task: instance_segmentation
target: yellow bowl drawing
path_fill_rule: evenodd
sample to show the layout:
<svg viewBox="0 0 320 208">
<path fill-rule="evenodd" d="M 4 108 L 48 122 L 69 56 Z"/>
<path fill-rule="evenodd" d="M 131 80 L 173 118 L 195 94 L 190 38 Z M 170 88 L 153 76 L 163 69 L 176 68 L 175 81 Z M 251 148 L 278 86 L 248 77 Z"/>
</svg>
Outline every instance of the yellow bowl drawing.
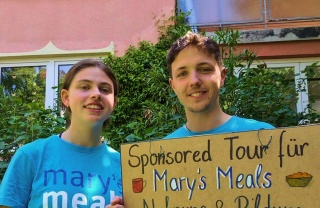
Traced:
<svg viewBox="0 0 320 208">
<path fill-rule="evenodd" d="M 286 176 L 286 180 L 290 187 L 306 187 L 310 182 L 312 180 L 312 176 L 307 177 L 293 178 L 289 176 Z"/>
</svg>

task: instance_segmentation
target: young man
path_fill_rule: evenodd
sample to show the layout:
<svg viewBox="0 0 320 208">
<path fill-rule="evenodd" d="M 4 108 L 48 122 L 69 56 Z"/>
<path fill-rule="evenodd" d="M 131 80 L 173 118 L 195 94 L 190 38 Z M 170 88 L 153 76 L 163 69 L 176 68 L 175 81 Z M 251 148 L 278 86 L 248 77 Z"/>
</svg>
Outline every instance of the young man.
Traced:
<svg viewBox="0 0 320 208">
<path fill-rule="evenodd" d="M 171 47 L 167 55 L 167 63 L 170 74 L 169 83 L 184 107 L 187 119 L 187 123 L 169 135 L 165 137 L 167 139 L 172 138 L 176 138 L 206 134 L 229 133 L 233 132 L 257 130 L 262 129 L 271 129 L 275 127 L 267 123 L 261 122 L 251 119 L 247 119 L 229 115 L 222 111 L 219 100 L 220 89 L 224 84 L 226 76 L 226 69 L 222 65 L 222 61 L 219 49 L 217 43 L 210 38 L 192 32 L 188 32 L 187 34 L 177 40 Z"/>
</svg>

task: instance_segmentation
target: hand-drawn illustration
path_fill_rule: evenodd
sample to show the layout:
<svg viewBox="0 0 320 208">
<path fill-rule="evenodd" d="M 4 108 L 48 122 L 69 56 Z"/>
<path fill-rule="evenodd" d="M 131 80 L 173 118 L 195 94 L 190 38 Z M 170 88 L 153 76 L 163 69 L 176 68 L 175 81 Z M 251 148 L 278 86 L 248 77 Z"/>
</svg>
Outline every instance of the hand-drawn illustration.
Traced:
<svg viewBox="0 0 320 208">
<path fill-rule="evenodd" d="M 286 180 L 290 187 L 305 187 L 309 184 L 312 179 L 312 175 L 306 172 L 299 172 L 286 176 Z"/>
<path fill-rule="evenodd" d="M 136 178 L 132 179 L 132 189 L 134 193 L 141 193 L 146 185 L 146 181 L 142 178 Z"/>
</svg>

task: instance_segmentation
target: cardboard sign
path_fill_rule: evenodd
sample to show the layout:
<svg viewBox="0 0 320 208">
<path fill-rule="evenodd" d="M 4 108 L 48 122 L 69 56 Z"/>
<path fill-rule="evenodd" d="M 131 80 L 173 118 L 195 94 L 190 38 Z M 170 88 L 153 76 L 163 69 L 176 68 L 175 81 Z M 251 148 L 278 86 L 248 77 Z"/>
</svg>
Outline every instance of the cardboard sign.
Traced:
<svg viewBox="0 0 320 208">
<path fill-rule="evenodd" d="M 125 144 L 121 146 L 121 154 L 124 200 L 126 208 L 269 208 L 307 208 L 320 207 L 320 160 L 319 156 L 320 144 L 320 125 L 304 126 L 225 134 L 207 135 L 194 137 Z"/>
</svg>

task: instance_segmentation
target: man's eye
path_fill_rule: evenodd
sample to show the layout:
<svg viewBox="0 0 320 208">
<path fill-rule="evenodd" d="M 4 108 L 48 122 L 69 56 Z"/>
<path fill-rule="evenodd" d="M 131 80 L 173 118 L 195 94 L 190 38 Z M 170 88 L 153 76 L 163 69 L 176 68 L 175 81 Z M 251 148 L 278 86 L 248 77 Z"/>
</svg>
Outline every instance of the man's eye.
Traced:
<svg viewBox="0 0 320 208">
<path fill-rule="evenodd" d="M 211 68 L 201 68 L 200 71 L 203 72 L 207 72 L 212 71 Z"/>
<path fill-rule="evenodd" d="M 177 77 L 185 76 L 187 73 L 185 72 L 181 72 L 183 73 L 179 73 Z"/>
<path fill-rule="evenodd" d="M 100 90 L 104 93 L 110 93 L 112 91 L 108 88 L 103 88 Z"/>
</svg>

